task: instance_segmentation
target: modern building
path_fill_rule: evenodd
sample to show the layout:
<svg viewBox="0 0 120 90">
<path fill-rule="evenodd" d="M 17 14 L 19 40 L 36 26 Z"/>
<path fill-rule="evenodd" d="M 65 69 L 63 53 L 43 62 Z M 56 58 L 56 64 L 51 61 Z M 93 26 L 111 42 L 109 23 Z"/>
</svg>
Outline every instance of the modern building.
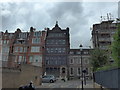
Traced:
<svg viewBox="0 0 120 90">
<path fill-rule="evenodd" d="M 55 27 L 51 28 L 53 29 L 51 31 L 48 27 L 47 30 L 47 31 L 45 43 L 45 64 L 44 62 L 45 66 L 45 73 L 48 74 L 52 74 L 56 76 L 60 76 L 60 68 L 63 67 L 67 67 L 67 63 L 70 46 L 69 39 L 69 30 L 68 26 L 66 29 L 61 29 L 58 24 L 58 23 L 57 21 Z M 67 71 L 66 69 L 65 71 Z"/>
<path fill-rule="evenodd" d="M 84 49 L 83 48 L 82 53 L 81 53 L 80 49 L 70 49 L 68 60 L 69 76 L 70 79 L 80 79 L 81 75 L 82 76 L 81 61 L 82 59 L 82 64 L 83 70 L 86 70 L 85 76 L 88 78 L 90 78 L 92 74 L 91 70 L 92 72 L 91 68 L 90 61 L 90 50 L 92 49 Z"/>
<path fill-rule="evenodd" d="M 115 33 L 117 29 L 117 24 L 118 23 L 114 22 L 114 20 L 109 20 L 105 21 L 100 22 L 102 23 L 94 24 L 93 27 L 92 34 L 93 48 L 97 48 L 105 50 L 108 50 L 109 48 L 109 47 L 113 41 L 113 36 Z"/>
<path fill-rule="evenodd" d="M 118 17 L 120 20 L 120 0 L 118 3 Z"/>
<path fill-rule="evenodd" d="M 0 69 L 2 66 L 2 32 L 0 32 Z"/>
</svg>

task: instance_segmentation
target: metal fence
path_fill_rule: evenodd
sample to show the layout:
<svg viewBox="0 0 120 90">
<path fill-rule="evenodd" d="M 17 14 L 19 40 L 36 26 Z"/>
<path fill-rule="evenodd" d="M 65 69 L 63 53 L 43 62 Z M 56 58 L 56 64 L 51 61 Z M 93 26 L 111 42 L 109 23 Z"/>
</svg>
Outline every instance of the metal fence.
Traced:
<svg viewBox="0 0 120 90">
<path fill-rule="evenodd" d="M 94 78 L 96 83 L 100 84 L 102 86 L 108 88 L 113 89 L 117 88 L 116 89 L 120 90 L 120 68 L 116 68 L 118 69 L 114 69 L 103 71 L 99 71 L 94 73 Z"/>
</svg>

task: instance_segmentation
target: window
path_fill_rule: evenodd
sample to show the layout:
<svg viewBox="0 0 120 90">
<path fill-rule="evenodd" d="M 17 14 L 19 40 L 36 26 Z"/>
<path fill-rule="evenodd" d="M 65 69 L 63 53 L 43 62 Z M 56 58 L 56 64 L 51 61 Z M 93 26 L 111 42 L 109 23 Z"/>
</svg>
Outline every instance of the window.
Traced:
<svg viewBox="0 0 120 90">
<path fill-rule="evenodd" d="M 3 40 L 3 44 L 8 44 L 9 42 L 9 40 Z"/>
<path fill-rule="evenodd" d="M 46 44 L 50 44 L 50 40 L 46 40 Z"/>
<path fill-rule="evenodd" d="M 38 55 L 35 55 L 34 58 L 34 62 L 42 62 L 42 56 Z"/>
<path fill-rule="evenodd" d="M 23 47 L 20 47 L 20 52 L 23 52 Z"/>
<path fill-rule="evenodd" d="M 66 35 L 63 33 L 49 33 L 49 37 L 62 37 Z"/>
<path fill-rule="evenodd" d="M 34 32 L 34 36 L 36 37 L 40 37 L 41 36 L 41 32 Z"/>
<path fill-rule="evenodd" d="M 19 38 L 27 38 L 27 33 L 19 33 Z"/>
<path fill-rule="evenodd" d="M 26 56 L 23 56 L 23 63 L 26 63 Z"/>
<path fill-rule="evenodd" d="M 40 38 L 33 38 L 32 41 L 33 44 L 37 44 L 40 43 Z"/>
<path fill-rule="evenodd" d="M 74 59 L 70 59 L 70 64 L 73 64 L 74 63 Z"/>
<path fill-rule="evenodd" d="M 2 48 L 2 52 L 8 53 L 9 51 L 9 47 L 7 46 L 3 47 Z"/>
<path fill-rule="evenodd" d="M 9 40 L 7 40 L 7 45 L 9 42 Z"/>
<path fill-rule="evenodd" d="M 18 52 L 18 47 L 15 47 L 15 52 Z"/>
<path fill-rule="evenodd" d="M 62 48 L 62 52 L 65 53 L 66 52 L 66 48 Z"/>
<path fill-rule="evenodd" d="M 22 56 L 19 56 L 18 60 L 19 64 L 22 60 Z"/>
<path fill-rule="evenodd" d="M 55 60 L 55 64 L 57 65 L 57 60 Z"/>
<path fill-rule="evenodd" d="M 30 56 L 29 58 L 29 62 L 33 62 L 33 56 Z"/>
<path fill-rule="evenodd" d="M 2 57 L 2 61 L 8 61 L 8 55 L 3 55 Z"/>
<path fill-rule="evenodd" d="M 88 54 L 88 51 L 84 51 L 84 54 Z"/>
<path fill-rule="evenodd" d="M 9 38 L 11 39 L 13 36 L 14 35 L 10 33 Z"/>
<path fill-rule="evenodd" d="M 64 40 L 62 40 L 62 44 L 66 44 L 66 41 Z"/>
<path fill-rule="evenodd" d="M 17 57 L 19 56 L 15 56 L 15 62 L 17 62 Z"/>
<path fill-rule="evenodd" d="M 85 64 L 89 64 L 89 60 L 87 59 L 84 60 Z"/>
<path fill-rule="evenodd" d="M 66 49 L 64 48 L 46 48 L 46 52 L 49 53 L 65 53 L 66 51 Z"/>
<path fill-rule="evenodd" d="M 24 47 L 24 52 L 27 52 L 27 47 Z"/>
<path fill-rule="evenodd" d="M 46 65 L 50 64 L 49 63 L 49 60 L 46 60 Z"/>
<path fill-rule="evenodd" d="M 3 40 L 3 44 L 6 44 L 6 40 Z"/>
<path fill-rule="evenodd" d="M 70 54 L 74 54 L 74 52 L 72 51 L 70 51 Z"/>
<path fill-rule="evenodd" d="M 53 33 L 49 33 L 48 37 L 49 36 L 50 37 L 54 37 L 54 34 Z"/>
<path fill-rule="evenodd" d="M 65 68 L 62 68 L 62 73 L 65 73 Z"/>
<path fill-rule="evenodd" d="M 0 44 L 2 44 L 2 40 L 0 38 Z"/>
<path fill-rule="evenodd" d="M 46 48 L 46 52 L 49 53 L 50 53 L 50 48 Z"/>
<path fill-rule="evenodd" d="M 88 76 L 88 68 L 86 68 L 86 73 Z"/>
<path fill-rule="evenodd" d="M 81 73 L 79 66 L 77 69 L 77 74 L 80 75 L 80 71 Z"/>
<path fill-rule="evenodd" d="M 81 64 L 81 59 L 80 58 L 76 59 L 78 60 L 78 64 Z"/>
<path fill-rule="evenodd" d="M 31 48 L 31 52 L 40 52 L 40 47 L 36 46 L 32 46 Z"/>
<path fill-rule="evenodd" d="M 81 54 L 81 52 L 79 51 L 77 51 L 76 54 Z"/>
<path fill-rule="evenodd" d="M 42 62 L 42 56 L 38 55 L 32 55 L 34 56 L 30 56 L 29 59 L 30 62 Z"/>
<path fill-rule="evenodd" d="M 2 47 L 0 46 L 0 55 L 2 54 Z M 1 56 L 0 57 L 1 57 Z"/>
<path fill-rule="evenodd" d="M 70 74 L 73 75 L 73 68 L 70 68 Z"/>
</svg>

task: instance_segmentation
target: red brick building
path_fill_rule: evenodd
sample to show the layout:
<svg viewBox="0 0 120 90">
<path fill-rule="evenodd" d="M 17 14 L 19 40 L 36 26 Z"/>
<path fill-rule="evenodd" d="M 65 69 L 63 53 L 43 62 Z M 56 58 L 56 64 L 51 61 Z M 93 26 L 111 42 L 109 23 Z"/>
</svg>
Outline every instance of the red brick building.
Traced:
<svg viewBox="0 0 120 90">
<path fill-rule="evenodd" d="M 38 66 L 42 66 L 43 57 L 44 49 L 44 41 L 46 33 L 46 31 L 42 30 L 44 31 L 38 31 L 34 29 L 36 28 L 31 27 L 30 30 L 30 32 L 22 32 L 19 28 L 14 32 L 16 33 L 8 33 L 8 31 L 7 31 L 4 33 L 2 33 L 2 49 L 6 49 L 4 50 L 2 50 L 2 61 L 8 61 L 5 64 L 3 63 L 5 67 L 16 67 L 20 64 L 32 64 Z"/>
<path fill-rule="evenodd" d="M 15 34 L 11 33 L 8 33 L 7 29 L 5 33 L 1 32 L 1 45 L 2 59 L 2 65 L 3 67 L 7 67 L 8 65 L 8 59 L 9 59 L 11 55 L 10 54 L 10 50 L 12 43 L 13 39 L 13 35 Z"/>
</svg>

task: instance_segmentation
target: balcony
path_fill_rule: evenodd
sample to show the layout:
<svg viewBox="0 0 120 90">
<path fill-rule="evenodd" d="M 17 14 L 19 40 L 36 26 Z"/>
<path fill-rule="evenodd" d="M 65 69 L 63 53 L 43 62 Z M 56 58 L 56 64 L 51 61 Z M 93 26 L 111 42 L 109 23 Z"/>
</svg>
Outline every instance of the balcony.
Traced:
<svg viewBox="0 0 120 90">
<path fill-rule="evenodd" d="M 99 38 L 99 41 L 102 42 L 111 42 L 111 39 L 109 38 Z"/>
</svg>

